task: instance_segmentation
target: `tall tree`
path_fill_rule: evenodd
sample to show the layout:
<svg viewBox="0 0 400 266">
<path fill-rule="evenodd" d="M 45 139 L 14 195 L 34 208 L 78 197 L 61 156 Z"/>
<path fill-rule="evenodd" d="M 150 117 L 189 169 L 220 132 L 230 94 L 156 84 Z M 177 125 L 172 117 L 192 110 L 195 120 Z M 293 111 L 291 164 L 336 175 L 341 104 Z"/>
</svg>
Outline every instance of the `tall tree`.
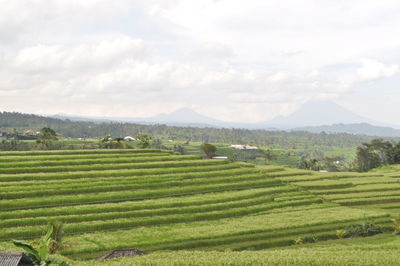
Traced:
<svg viewBox="0 0 400 266">
<path fill-rule="evenodd" d="M 217 149 L 216 146 L 213 145 L 205 142 L 206 143 L 204 143 L 200 145 L 200 149 L 205 153 L 208 158 L 212 158 L 215 154 Z"/>
<path fill-rule="evenodd" d="M 57 133 L 52 129 L 48 127 L 43 127 L 45 128 L 42 128 L 37 136 L 37 140 L 36 141 L 37 145 L 36 148 L 46 150 L 54 148 L 54 142 L 58 140 L 57 135 Z"/>
</svg>

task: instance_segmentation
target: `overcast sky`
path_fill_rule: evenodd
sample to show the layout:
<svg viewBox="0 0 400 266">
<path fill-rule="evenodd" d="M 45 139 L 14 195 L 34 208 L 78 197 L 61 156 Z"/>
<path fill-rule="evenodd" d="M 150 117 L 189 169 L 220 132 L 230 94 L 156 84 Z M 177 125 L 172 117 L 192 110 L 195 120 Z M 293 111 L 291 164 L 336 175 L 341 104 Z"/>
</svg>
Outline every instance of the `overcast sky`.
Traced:
<svg viewBox="0 0 400 266">
<path fill-rule="evenodd" d="M 74 115 L 128 117 L 142 117 L 171 112 L 183 107 L 190 107 L 202 114 L 226 121 L 249 122 L 266 120 L 278 115 L 287 115 L 308 100 L 331 100 L 368 118 L 400 125 L 400 15 L 400 0 L 206 0 L 13 0 L 0 0 L 0 110 L 44 114 L 66 113 Z"/>
</svg>

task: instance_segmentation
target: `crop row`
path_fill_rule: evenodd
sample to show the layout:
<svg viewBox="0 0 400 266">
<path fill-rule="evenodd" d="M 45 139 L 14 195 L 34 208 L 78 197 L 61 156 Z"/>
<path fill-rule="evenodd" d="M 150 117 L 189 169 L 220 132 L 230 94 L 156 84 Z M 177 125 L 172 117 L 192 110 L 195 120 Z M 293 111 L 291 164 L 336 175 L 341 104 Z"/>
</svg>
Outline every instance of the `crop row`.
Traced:
<svg viewBox="0 0 400 266">
<path fill-rule="evenodd" d="M 367 185 L 357 186 L 349 188 L 338 189 L 324 190 L 313 190 L 312 193 L 315 194 L 326 194 L 324 195 L 333 194 L 344 194 L 348 193 L 369 192 L 377 192 L 382 191 L 399 190 L 400 188 L 397 184 L 374 184 L 370 185 Z"/>
<path fill-rule="evenodd" d="M 0 182 L 17 181 L 28 181 L 49 180 L 64 180 L 69 179 L 92 178 L 118 177 L 129 176 L 150 175 L 195 172 L 206 172 L 212 170 L 218 170 L 231 169 L 240 167 L 240 164 L 236 163 L 227 164 L 226 162 L 215 160 L 205 160 L 203 161 L 191 161 L 191 165 L 180 165 L 173 167 L 163 167 L 152 169 L 153 168 L 130 169 L 102 170 L 81 171 L 71 172 L 43 173 L 31 174 L 33 173 L 26 174 L 22 174 L 0 175 Z"/>
<path fill-rule="evenodd" d="M 37 190 L 16 192 L 0 193 L 0 199 L 9 199 L 32 198 L 52 196 L 63 195 L 74 195 L 78 196 L 83 193 L 91 193 L 108 192 L 121 191 L 140 190 L 144 189 L 149 190 L 149 189 L 153 190 L 162 188 L 177 187 L 182 187 L 206 184 L 222 184 L 247 180 L 256 180 L 265 179 L 265 176 L 259 173 L 254 173 L 256 174 L 216 177 L 208 177 L 196 179 L 178 180 L 172 180 L 160 178 L 156 180 L 146 180 L 142 183 L 132 182 L 128 184 L 120 184 L 117 182 L 111 185 L 104 185 L 81 187 L 71 188 L 51 189 L 45 190 L 41 189 Z M 281 182 L 279 180 L 270 179 L 270 184 L 276 184 Z"/>
<path fill-rule="evenodd" d="M 224 160 L 197 160 L 193 159 L 185 160 L 180 160 L 177 157 L 178 161 L 157 162 L 135 163 L 106 164 L 84 165 L 60 166 L 38 167 L 30 168 L 32 167 L 0 168 L 0 174 L 10 174 L 33 173 L 45 173 L 64 172 L 81 171 L 104 170 L 129 169 L 152 168 L 177 167 L 191 166 L 204 165 L 222 164 L 227 162 Z"/>
<path fill-rule="evenodd" d="M 35 217 L 44 217 L 70 215 L 81 215 L 97 213 L 106 213 L 121 212 L 139 210 L 147 210 L 167 208 L 172 208 L 192 206 L 199 206 L 209 204 L 238 201 L 243 200 L 255 199 L 260 197 L 282 195 L 282 193 L 285 195 L 298 195 L 297 188 L 288 186 L 282 187 L 277 187 L 252 189 L 241 191 L 233 191 L 213 193 L 182 197 L 170 197 L 152 200 L 132 201 L 128 201 L 116 203 L 109 203 L 86 205 L 72 206 L 64 206 L 53 208 L 49 208 L 22 210 L 17 211 L 0 213 L 0 219 L 4 220 L 11 219 Z"/>
<path fill-rule="evenodd" d="M 291 182 L 309 181 L 328 180 L 332 180 L 351 179 L 346 182 L 352 182 L 350 181 L 356 178 L 360 180 L 363 180 L 363 178 L 382 177 L 383 177 L 383 175 L 373 174 L 375 175 L 367 174 L 348 174 L 350 175 L 342 174 L 338 174 L 332 175 L 328 173 L 318 173 L 316 174 L 302 175 L 286 176 L 280 177 L 281 180 Z M 378 180 L 380 179 L 376 179 L 374 180 Z"/>
<path fill-rule="evenodd" d="M 350 219 L 338 220 L 334 222 L 309 224 L 307 225 L 292 226 L 288 228 L 255 230 L 237 232 L 237 233 L 224 234 L 211 237 L 207 236 L 173 240 L 161 240 L 150 243 L 141 243 L 141 247 L 146 251 L 165 250 L 195 249 L 204 248 L 209 248 L 223 250 L 234 247 L 238 251 L 250 246 L 254 246 L 255 242 L 264 243 L 263 248 L 281 246 L 282 241 L 284 241 L 284 245 L 288 245 L 292 244 L 294 239 L 306 235 L 317 235 L 321 240 L 321 233 L 327 233 L 335 239 L 335 230 L 345 228 L 346 226 L 361 222 L 359 217 Z M 74 255 L 74 257 L 84 258 L 92 258 L 94 253 L 107 251 L 104 247 L 99 247 L 74 251 L 64 252 L 65 255 Z M 133 245 L 132 242 L 113 243 L 113 249 L 123 249 Z M 388 217 L 375 217 L 374 222 L 381 223 L 386 221 Z M 84 254 L 92 254 L 88 257 Z M 230 245 L 225 247 L 223 245 Z"/>
<path fill-rule="evenodd" d="M 114 232 L 99 232 L 86 234 L 84 238 L 74 238 L 79 248 L 72 248 L 68 251 L 74 252 L 75 251 L 79 252 L 83 250 L 90 249 L 94 247 L 93 243 L 102 243 L 102 247 L 110 250 L 115 248 L 116 243 L 124 244 L 129 243 L 133 246 L 155 245 L 158 242 L 172 241 L 177 242 L 182 242 L 189 239 L 206 238 L 218 237 L 222 235 L 238 234 L 252 232 L 264 232 L 268 230 L 272 232 L 283 229 L 285 230 L 296 228 L 313 226 L 323 224 L 335 224 L 345 220 L 350 221 L 356 219 L 374 219 L 380 217 L 388 217 L 380 212 L 329 206 L 325 204 L 313 204 L 311 205 L 304 205 L 297 207 L 283 207 L 269 211 L 266 213 L 259 212 L 255 215 L 249 215 L 214 221 L 210 220 L 194 224 L 168 225 L 153 227 L 144 227 Z"/>
<path fill-rule="evenodd" d="M 170 187 L 175 186 L 188 186 L 193 185 L 227 183 L 234 182 L 238 180 L 242 181 L 247 180 L 261 180 L 266 178 L 258 173 L 250 174 L 244 173 L 240 173 L 233 176 L 229 175 L 213 176 L 205 176 L 200 178 L 183 180 L 172 176 L 166 177 L 161 177 L 149 179 L 142 178 L 140 179 L 122 182 L 115 182 L 107 184 L 102 184 L 100 183 L 96 185 L 75 186 L 58 188 L 42 188 L 29 190 L 0 193 L 0 199 L 34 198 L 39 197 L 44 197 L 52 195 L 64 195 L 86 193 L 90 193 L 107 192 L 145 189 L 153 189 Z M 273 181 L 280 182 L 275 180 Z"/>
<path fill-rule="evenodd" d="M 221 211 L 214 211 L 203 213 L 194 213 L 171 215 L 156 216 L 133 219 L 122 218 L 109 220 L 97 221 L 81 223 L 67 224 L 65 227 L 65 234 L 71 234 L 93 232 L 108 230 L 112 230 L 142 226 L 152 226 L 165 224 L 182 223 L 219 219 L 230 217 L 235 217 L 242 216 L 269 210 L 286 206 L 295 206 L 304 205 L 321 202 L 320 200 L 316 199 L 295 201 L 291 202 L 275 203 L 257 206 L 233 208 L 226 210 L 223 207 Z M 35 226 L 24 226 L 26 227 L 6 228 L 0 229 L 0 239 L 6 239 L 20 237 L 32 238 L 40 235 L 42 229 Z"/>
<path fill-rule="evenodd" d="M 119 184 L 145 183 L 149 183 L 167 180 L 179 180 L 200 178 L 209 177 L 217 177 L 233 175 L 251 174 L 258 173 L 257 169 L 233 168 L 234 169 L 220 170 L 212 170 L 205 172 L 184 173 L 156 175 L 143 175 L 122 177 L 87 179 L 88 178 L 78 179 L 70 179 L 55 181 L 37 181 L 33 183 L 32 181 L 24 182 L 13 182 L 12 185 L 8 182 L 1 183 L 2 187 L 0 187 L 0 193 L 28 191 L 38 190 L 55 189 L 79 188 L 97 186 L 105 186 Z"/>
<path fill-rule="evenodd" d="M 378 177 L 380 178 L 372 177 L 366 177 L 362 178 L 351 178 L 347 179 L 347 181 L 351 182 L 355 185 L 360 185 L 377 184 L 389 184 L 398 183 L 398 181 L 396 179 L 388 177 Z"/>
<path fill-rule="evenodd" d="M 153 198 L 166 197 L 196 193 L 206 193 L 229 190 L 237 190 L 269 186 L 276 186 L 281 183 L 277 180 L 257 180 L 255 181 L 240 181 L 232 183 L 222 184 L 208 184 L 199 186 L 176 187 L 161 189 L 156 191 L 149 189 L 150 190 L 108 192 L 102 193 L 80 194 L 74 195 L 47 197 L 36 199 L 38 198 L 9 200 L 4 200 L 0 201 L 0 210 L 11 210 L 33 208 L 67 205 L 74 205 L 104 202 L 116 202 L 132 200 L 139 200 Z"/>
<path fill-rule="evenodd" d="M 61 155 L 47 155 L 25 156 L 0 156 L 0 163 L 28 162 L 45 161 L 52 161 L 75 160 L 94 159 L 131 158 L 159 156 L 170 156 L 174 154 L 172 151 L 160 151 L 158 152 L 131 153 L 116 153 L 94 154 L 83 154 Z"/>
<path fill-rule="evenodd" d="M 335 200 L 335 202 L 341 204 L 341 205 L 350 206 L 365 205 L 376 204 L 389 203 L 396 202 L 400 202 L 400 196 L 383 196 L 383 197 L 363 198 L 347 199 L 339 200 Z"/>
<path fill-rule="evenodd" d="M 302 171 L 285 171 L 283 172 L 276 172 L 266 173 L 266 176 L 271 177 L 279 178 L 282 177 L 297 176 L 310 175 L 310 173 Z"/>
<path fill-rule="evenodd" d="M 302 182 L 298 182 L 292 183 L 292 184 L 303 187 L 307 189 L 331 189 L 346 188 L 353 187 L 353 184 L 350 182 L 339 181 L 335 180 L 323 180 L 321 181 L 314 181 Z"/>
<path fill-rule="evenodd" d="M 153 247 L 151 246 L 148 247 L 149 250 L 172 249 L 190 249 L 202 247 L 206 247 L 219 250 L 224 250 L 228 248 L 235 250 L 242 250 L 250 248 L 254 250 L 281 246 L 292 245 L 294 240 L 294 239 L 305 236 L 309 236 L 311 235 L 318 238 L 318 240 L 336 239 L 337 238 L 335 230 L 342 229 L 349 225 L 362 222 L 358 219 L 352 219 L 348 220 L 341 220 L 331 223 L 306 226 L 284 230 L 273 230 L 275 231 L 266 230 L 266 232 L 249 232 L 246 234 L 232 235 L 234 236 L 216 238 L 200 241 L 181 243 L 177 243 L 174 245 L 169 245 Z M 373 222 L 385 222 L 389 219 L 385 218 L 383 219 L 377 219 Z"/>
<path fill-rule="evenodd" d="M 70 155 L 93 154 L 105 154 L 128 153 L 147 153 L 162 152 L 158 149 L 85 149 L 83 150 L 58 150 L 36 151 L 4 151 L 0 153 L 0 157 L 7 156 L 31 156 L 52 155 Z"/>
<path fill-rule="evenodd" d="M 63 166 L 77 166 L 82 165 L 105 164 L 114 164 L 127 163 L 150 162 L 167 161 L 186 160 L 190 160 L 201 159 L 201 155 L 171 155 L 167 156 L 153 156 L 149 157 L 145 156 L 137 157 L 112 158 L 96 159 L 83 159 L 67 160 L 69 159 L 53 161 L 48 160 L 42 161 L 34 161 L 12 162 L 14 163 L 6 162 L 4 163 L 0 162 L 0 170 L 6 168 L 31 168 L 40 167 Z"/>
<path fill-rule="evenodd" d="M 123 218 L 132 218 L 160 216 L 193 213 L 197 214 L 221 210 L 227 210 L 232 208 L 245 207 L 249 207 L 263 204 L 273 202 L 273 198 L 271 194 L 263 197 L 252 199 L 240 200 L 232 202 L 226 202 L 207 204 L 200 206 L 194 206 L 178 207 L 154 209 L 135 210 L 129 211 L 119 212 L 103 213 L 71 215 L 65 216 L 66 215 L 58 216 L 52 216 L 51 219 L 55 219 L 61 222 L 70 224 L 75 223 L 93 221 L 98 221 L 113 220 Z M 36 217 L 32 218 L 4 220 L 0 221 L 0 228 L 15 227 L 23 226 L 46 225 L 48 222 L 48 217 Z"/>
<path fill-rule="evenodd" d="M 330 200 L 338 200 L 347 199 L 366 198 L 378 197 L 395 196 L 400 196 L 400 191 L 396 190 L 395 191 L 391 191 L 367 192 L 353 193 L 339 194 L 335 194 L 325 195 L 324 198 Z"/>
<path fill-rule="evenodd" d="M 332 265 L 372 266 L 381 265 L 398 265 L 397 248 L 384 249 L 384 245 L 381 249 L 361 249 L 354 244 L 349 246 L 337 247 L 335 244 L 330 247 L 326 246 L 318 246 L 314 248 L 303 247 L 278 249 L 256 250 L 251 250 L 252 248 L 240 252 L 232 251 L 228 249 L 223 252 L 214 250 L 200 251 L 187 250 L 175 251 L 164 251 L 151 253 L 145 256 L 140 256 L 129 258 L 122 258 L 104 261 L 102 262 L 93 260 L 83 261 L 80 258 L 86 258 L 91 259 L 104 255 L 105 251 L 96 253 L 81 254 L 79 258 L 79 266 L 108 266 L 133 265 L 142 266 L 155 265 L 159 266 L 182 265 L 200 265 L 204 266 L 227 265 L 231 266 L 256 265 L 281 266 L 284 265 L 309 266 Z M 370 246 L 374 246 L 371 242 Z"/>
</svg>

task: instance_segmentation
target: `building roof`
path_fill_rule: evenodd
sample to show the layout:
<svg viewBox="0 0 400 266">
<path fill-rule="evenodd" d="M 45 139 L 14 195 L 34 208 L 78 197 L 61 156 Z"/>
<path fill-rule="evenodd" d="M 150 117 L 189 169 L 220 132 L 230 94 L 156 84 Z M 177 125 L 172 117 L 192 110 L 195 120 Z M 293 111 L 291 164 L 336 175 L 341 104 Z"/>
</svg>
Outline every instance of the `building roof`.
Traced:
<svg viewBox="0 0 400 266">
<path fill-rule="evenodd" d="M 228 159 L 228 157 L 226 156 L 213 156 L 212 159 Z"/>
<path fill-rule="evenodd" d="M 34 265 L 29 257 L 24 254 L 25 253 L 19 252 L 0 252 L 0 266 L 32 266 Z"/>
<path fill-rule="evenodd" d="M 230 145 L 231 148 L 239 149 L 240 150 L 256 150 L 259 148 L 255 146 L 245 145 L 237 144 L 235 145 Z"/>
<path fill-rule="evenodd" d="M 96 259 L 97 260 L 102 260 L 114 258 L 123 257 L 130 257 L 134 256 L 145 255 L 146 253 L 141 251 L 137 249 L 122 249 L 118 250 L 115 250 L 108 253 Z"/>
</svg>

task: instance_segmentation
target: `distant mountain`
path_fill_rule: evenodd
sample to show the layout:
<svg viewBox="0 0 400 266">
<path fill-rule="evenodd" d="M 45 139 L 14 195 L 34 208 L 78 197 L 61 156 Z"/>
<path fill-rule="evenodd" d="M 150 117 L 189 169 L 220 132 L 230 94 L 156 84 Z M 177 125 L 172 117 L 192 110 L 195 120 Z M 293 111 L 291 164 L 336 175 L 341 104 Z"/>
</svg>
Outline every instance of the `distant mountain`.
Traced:
<svg viewBox="0 0 400 266">
<path fill-rule="evenodd" d="M 148 118 L 142 118 L 143 121 L 150 122 L 170 124 L 178 124 L 195 125 L 218 126 L 224 123 L 224 122 L 204 116 L 189 108 L 181 108 L 171 113 L 158 115 Z"/>
<path fill-rule="evenodd" d="M 112 118 L 108 117 L 87 117 L 71 116 L 62 114 L 53 116 L 52 117 L 74 121 L 113 122 L 125 122 L 143 124 L 164 124 L 174 126 L 182 126 L 228 128 L 260 129 L 275 130 L 301 130 L 313 132 L 338 132 L 382 136 L 399 136 L 397 130 L 389 127 L 385 124 L 360 116 L 333 102 L 327 101 L 311 101 L 304 104 L 297 110 L 293 113 L 287 116 L 280 116 L 268 121 L 255 123 L 239 123 L 222 121 L 202 115 L 190 108 L 185 108 L 179 109 L 171 113 L 165 113 L 150 117 L 145 118 L 135 117 L 116 117 Z"/>
<path fill-rule="evenodd" d="M 282 128 L 291 128 L 309 126 L 314 126 L 338 124 L 344 124 L 367 123 L 371 124 L 382 125 L 383 124 L 372 120 L 358 115 L 333 102 L 329 101 L 311 101 L 305 103 L 297 110 L 293 113 L 285 117 L 281 116 L 275 118 L 265 123 L 271 126 Z"/>
<path fill-rule="evenodd" d="M 400 130 L 389 127 L 374 126 L 367 123 L 359 123 L 355 124 L 338 124 L 319 126 L 306 127 L 294 128 L 293 131 L 305 131 L 313 133 L 319 133 L 323 132 L 330 133 L 344 133 L 366 135 L 372 136 L 391 137 L 400 137 Z"/>
<path fill-rule="evenodd" d="M 170 113 L 165 113 L 161 114 L 151 117 L 109 117 L 92 117 L 78 116 L 63 114 L 57 114 L 49 117 L 65 120 L 78 121 L 107 122 L 123 122 L 145 124 L 163 124 L 179 126 L 187 126 L 210 127 L 218 127 L 224 123 L 223 121 L 216 120 L 200 114 L 193 110 L 189 108 L 182 108 Z"/>
</svg>

